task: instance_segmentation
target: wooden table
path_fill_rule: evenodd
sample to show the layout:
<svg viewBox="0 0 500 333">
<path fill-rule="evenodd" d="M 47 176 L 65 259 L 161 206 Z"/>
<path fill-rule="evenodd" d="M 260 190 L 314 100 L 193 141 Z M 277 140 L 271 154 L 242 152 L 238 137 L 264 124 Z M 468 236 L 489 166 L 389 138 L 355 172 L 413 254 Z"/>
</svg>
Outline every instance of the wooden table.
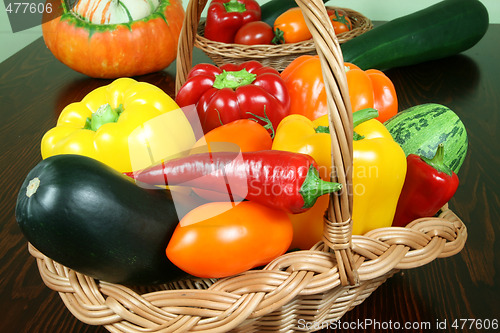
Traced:
<svg viewBox="0 0 500 333">
<path fill-rule="evenodd" d="M 461 185 L 449 205 L 468 225 L 468 240 L 462 252 L 450 258 L 436 260 L 422 267 L 398 273 L 378 289 L 364 302 L 342 318 L 343 325 L 358 328 L 360 323 L 368 331 L 396 331 L 397 326 L 408 324 L 425 329 L 428 324 L 435 330 L 442 327 L 445 332 L 463 331 L 454 328 L 453 324 L 473 332 L 481 325 L 491 324 L 500 320 L 500 242 L 496 237 L 500 235 L 499 158 L 499 141 L 498 128 L 500 113 L 500 56 L 496 47 L 500 38 L 500 25 L 491 25 L 485 37 L 476 46 L 460 55 L 414 66 L 386 71 L 396 86 L 401 109 L 427 102 L 433 102 L 447 105 L 461 117 L 467 128 L 470 142 L 468 156 L 459 174 Z M 47 49 L 41 38 L 0 64 L 0 125 L 2 136 L 0 143 L 0 186 L 1 190 L 0 247 L 0 332 L 107 332 L 103 327 L 89 326 L 78 321 L 65 307 L 57 293 L 47 288 L 41 280 L 34 258 L 29 255 L 26 241 L 15 222 L 14 211 L 17 192 L 28 171 L 40 161 L 40 140 L 43 134 L 54 125 L 61 110 L 69 103 L 80 100 L 90 91 L 111 81 L 92 79 L 75 72 L 58 62 Z M 157 85 L 173 96 L 175 67 L 171 66 L 164 71 L 136 78 Z M 205 62 L 209 59 L 196 49 L 195 62 Z M 324 332 L 334 331 L 333 328 L 324 328 Z M 342 332 L 357 331 L 343 328 Z"/>
</svg>

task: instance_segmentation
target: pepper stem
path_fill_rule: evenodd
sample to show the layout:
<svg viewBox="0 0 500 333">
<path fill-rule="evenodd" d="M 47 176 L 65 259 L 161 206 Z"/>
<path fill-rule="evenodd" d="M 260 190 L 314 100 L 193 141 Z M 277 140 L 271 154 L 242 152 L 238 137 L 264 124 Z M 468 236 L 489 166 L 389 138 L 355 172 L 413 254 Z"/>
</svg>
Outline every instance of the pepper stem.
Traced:
<svg viewBox="0 0 500 333">
<path fill-rule="evenodd" d="M 340 14 L 337 9 L 334 9 L 334 15 L 330 15 L 329 18 L 333 21 L 335 21 L 343 24 L 347 26 L 350 31 L 352 29 L 351 24 L 346 18 L 346 15 Z"/>
<path fill-rule="evenodd" d="M 271 42 L 271 44 L 277 45 L 286 43 L 285 42 L 284 37 L 284 33 L 281 29 L 277 28 L 276 28 L 274 32 L 274 36 Z"/>
<path fill-rule="evenodd" d="M 108 123 L 117 122 L 120 115 L 123 111 L 123 107 L 121 104 L 117 109 L 112 109 L 110 105 L 107 103 L 100 106 L 96 112 L 92 113 L 91 117 L 87 117 L 84 129 L 89 129 L 93 131 L 97 131 L 101 126 Z"/>
<path fill-rule="evenodd" d="M 242 86 L 250 84 L 254 81 L 257 75 L 250 73 L 245 69 L 238 71 L 226 71 L 224 70 L 221 74 L 217 74 L 214 82 L 213 87 L 219 89 L 228 88 L 235 89 Z"/>
<path fill-rule="evenodd" d="M 248 119 L 258 122 L 260 120 L 266 124 L 262 126 L 267 130 L 272 132 L 270 134 L 273 139 L 275 135 L 275 129 L 274 131 L 273 125 L 271 121 L 267 115 L 265 105 L 263 110 L 264 114 L 264 117 L 262 117 L 250 112 L 248 112 L 246 113 L 253 116 L 257 119 L 251 118 Z"/>
<path fill-rule="evenodd" d="M 238 12 L 242 13 L 246 11 L 246 7 L 245 4 L 240 2 L 236 0 L 230 0 L 230 1 L 223 4 L 225 8 L 226 12 Z"/>
<path fill-rule="evenodd" d="M 353 129 L 362 123 L 375 118 L 379 116 L 379 111 L 373 108 L 364 108 L 366 109 L 359 110 L 353 113 Z"/>
<path fill-rule="evenodd" d="M 318 170 L 312 164 L 309 169 L 305 179 L 299 191 L 303 199 L 304 203 L 303 208 L 309 208 L 313 206 L 316 202 L 317 198 L 325 194 L 336 192 L 342 189 L 342 185 L 339 183 L 325 181 L 320 178 Z"/>
<path fill-rule="evenodd" d="M 371 108 L 364 108 L 366 109 L 359 110 L 353 113 L 353 129 L 362 123 L 375 118 L 379 116 L 378 110 Z M 330 133 L 329 126 L 319 126 L 315 128 L 316 133 Z M 355 132 L 353 134 L 353 138 L 355 141 L 363 139 L 364 137 Z"/>
<path fill-rule="evenodd" d="M 445 173 L 449 176 L 452 176 L 452 171 L 444 162 L 444 146 L 442 143 L 438 145 L 436 153 L 432 159 L 426 158 L 425 156 L 421 156 L 421 159 L 428 164 L 438 171 L 441 172 Z"/>
</svg>

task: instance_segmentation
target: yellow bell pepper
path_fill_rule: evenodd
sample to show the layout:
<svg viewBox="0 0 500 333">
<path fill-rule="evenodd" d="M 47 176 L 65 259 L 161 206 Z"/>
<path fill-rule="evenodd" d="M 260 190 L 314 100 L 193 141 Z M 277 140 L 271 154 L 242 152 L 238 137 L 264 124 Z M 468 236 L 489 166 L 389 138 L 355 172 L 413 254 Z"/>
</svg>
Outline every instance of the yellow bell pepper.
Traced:
<svg viewBox="0 0 500 333">
<path fill-rule="evenodd" d="M 352 186 L 353 196 L 353 234 L 363 234 L 373 229 L 391 226 L 396 207 L 406 174 L 406 158 L 402 149 L 394 140 L 383 124 L 374 118 L 379 114 L 375 109 L 365 109 L 354 113 L 355 138 L 361 136 L 353 141 L 353 182 Z M 328 132 L 328 119 L 326 115 L 312 121 L 302 115 L 291 115 L 282 120 L 277 129 L 272 148 L 278 150 L 286 150 L 310 154 L 316 161 L 320 170 L 320 175 L 328 181 L 331 168 L 331 142 Z M 322 228 L 312 224 L 323 224 L 322 217 L 328 205 L 328 200 L 319 200 L 316 204 L 323 206 L 300 215 L 290 216 L 296 232 L 292 246 L 304 249 L 309 248 L 322 238 Z M 317 129 L 324 133 L 316 133 Z"/>
<path fill-rule="evenodd" d="M 172 98 L 159 88 L 151 84 L 143 82 L 138 82 L 130 78 L 120 78 L 105 86 L 95 89 L 85 96 L 81 101 L 70 104 L 64 108 L 59 117 L 56 126 L 48 131 L 43 137 L 41 143 L 41 154 L 44 159 L 51 156 L 61 154 L 78 154 L 90 157 L 98 160 L 121 172 L 130 172 L 145 168 L 153 163 L 163 160 L 190 149 L 196 141 L 193 130 L 183 111 L 179 107 Z"/>
</svg>

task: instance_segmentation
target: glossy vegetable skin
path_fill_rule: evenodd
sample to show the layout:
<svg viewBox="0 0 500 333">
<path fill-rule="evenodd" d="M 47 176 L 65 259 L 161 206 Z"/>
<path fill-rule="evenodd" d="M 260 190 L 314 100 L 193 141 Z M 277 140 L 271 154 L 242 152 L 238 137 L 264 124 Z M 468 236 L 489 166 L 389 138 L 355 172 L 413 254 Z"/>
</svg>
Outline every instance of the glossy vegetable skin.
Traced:
<svg viewBox="0 0 500 333">
<path fill-rule="evenodd" d="M 122 172 L 131 171 L 141 169 L 151 164 L 151 154 L 155 160 L 165 159 L 188 149 L 194 144 L 195 139 L 193 131 L 186 117 L 174 100 L 163 91 L 154 85 L 143 82 L 138 82 L 130 78 L 120 78 L 105 86 L 100 87 L 90 92 L 79 102 L 72 103 L 65 107 L 59 116 L 56 126 L 45 133 L 41 142 L 41 153 L 43 158 L 61 154 L 79 154 L 96 159 Z"/>
<path fill-rule="evenodd" d="M 443 206 L 452 198 L 458 188 L 459 182 L 458 176 L 448 167 L 443 163 L 444 151 L 443 145 L 440 143 L 434 157 L 430 159 L 413 154 L 407 155 L 407 173 L 405 181 L 398 203 L 393 223 L 392 225 L 403 227 L 415 219 L 434 216 L 439 210 Z"/>
<path fill-rule="evenodd" d="M 315 123 L 305 116 L 297 114 L 293 114 L 284 118 L 278 127 L 276 133 L 272 146 L 272 150 L 285 151 L 289 151 L 309 155 L 318 163 L 320 177 L 324 180 L 329 180 L 331 173 L 331 139 L 329 134 L 322 131 L 316 131 Z"/>
<path fill-rule="evenodd" d="M 347 80 L 350 97 L 351 107 L 354 112 L 367 108 L 374 108 L 380 113 L 376 119 L 383 122 L 394 116 L 398 111 L 398 104 L 397 95 L 393 82 L 382 72 L 375 69 L 371 69 L 364 71 L 354 65 L 349 63 L 345 63 Z"/>
<path fill-rule="evenodd" d="M 261 21 L 254 21 L 246 24 L 241 27 L 237 32 L 235 36 L 234 43 L 238 44 L 249 45 L 264 45 L 271 44 L 275 36 L 272 27 L 266 23 Z"/>
<path fill-rule="evenodd" d="M 414 13 L 395 19 L 362 34 L 346 42 L 341 45 L 344 61 L 353 63 L 363 69 L 374 69 L 385 70 L 391 68 L 416 64 L 457 54 L 474 46 L 484 35 L 488 29 L 489 21 L 488 12 L 485 6 L 479 0 L 444 0 Z"/>
<path fill-rule="evenodd" d="M 345 11 L 338 9 L 328 9 L 327 12 L 332 23 L 335 33 L 336 34 L 344 33 L 349 31 L 352 30 L 352 23 Z"/>
<path fill-rule="evenodd" d="M 219 152 L 195 154 L 154 165 L 138 172 L 126 174 L 139 182 L 154 185 L 179 185 L 214 191 L 227 194 L 228 200 L 234 201 L 249 200 L 291 213 L 298 213 L 306 210 L 311 207 L 319 196 L 341 190 L 341 184 L 322 181 L 319 176 L 316 163 L 312 157 L 306 154 L 295 153 L 284 151 L 267 150 L 242 153 L 236 152 Z"/>
<path fill-rule="evenodd" d="M 256 61 L 250 61 L 237 65 L 228 63 L 219 67 L 209 64 L 199 64 L 194 66 L 188 75 L 187 79 L 178 92 L 176 102 L 182 107 L 195 104 L 202 127 L 205 133 L 221 125 L 239 119 L 254 119 L 259 121 L 262 125 L 266 125 L 269 119 L 274 130 L 281 120 L 289 113 L 290 103 L 290 97 L 285 84 L 277 71 Z"/>
<path fill-rule="evenodd" d="M 361 234 L 371 229 L 390 226 L 393 219 L 399 194 L 403 185 L 406 169 L 406 160 L 405 155 L 400 146 L 394 141 L 384 125 L 377 120 L 370 118 L 378 116 L 376 110 L 367 109 L 358 111 L 353 114 L 355 130 L 361 137 L 353 141 L 353 212 L 353 234 Z M 277 149 L 311 154 L 317 162 L 322 177 L 329 177 L 331 173 L 331 140 L 328 130 L 328 115 L 323 116 L 313 121 L 302 115 L 291 115 L 284 119 L 278 128 L 273 144 L 273 149 Z M 291 217 L 295 230 L 308 230 L 294 234 L 294 244 L 305 250 L 320 240 L 321 234 L 321 228 L 317 223 L 322 224 L 322 218 L 327 206 L 327 201 L 318 200 L 314 206 L 304 213 Z M 315 205 L 324 205 L 319 208 Z"/>
<path fill-rule="evenodd" d="M 220 126 L 210 131 L 198 140 L 190 152 L 194 153 L 225 151 L 238 151 L 245 152 L 266 150 L 270 150 L 272 146 L 272 140 L 271 136 L 266 128 L 253 120 L 247 119 L 240 119 Z M 217 201 L 223 201 L 228 199 L 227 193 L 221 193 L 213 191 L 193 188 L 193 191 L 202 198 L 210 202 Z"/>
<path fill-rule="evenodd" d="M 179 221 L 176 207 L 183 207 L 186 211 L 195 208 L 191 200 L 181 201 L 177 195 L 175 206 L 170 192 L 165 190 L 148 190 L 138 187 L 130 179 L 95 159 L 79 155 L 57 155 L 41 161 L 29 172 L 18 193 L 16 209 L 16 220 L 27 240 L 36 248 L 48 257 L 76 271 L 103 281 L 130 285 L 162 283 L 188 277 L 164 257 L 164 250 Z"/>
<path fill-rule="evenodd" d="M 76 71 L 95 78 L 115 78 L 137 76 L 162 70 L 175 60 L 178 41 L 185 13 L 180 0 L 161 0 L 160 4 L 152 14 L 144 18 L 129 23 L 111 24 L 93 24 L 81 19 L 73 13 L 65 0 L 47 0 L 53 7 L 52 12 L 44 12 L 42 30 L 44 40 L 48 48 L 59 61 Z"/>
<path fill-rule="evenodd" d="M 295 43 L 311 39 L 312 36 L 306 24 L 302 11 L 299 7 L 294 7 L 289 9 L 279 16 L 276 19 L 273 27 L 276 35 L 280 35 L 283 39 L 283 43 Z"/>
<path fill-rule="evenodd" d="M 250 22 L 260 20 L 261 14 L 260 6 L 255 0 L 211 0 L 210 4 L 208 8 L 204 34 L 206 38 L 214 41 L 226 43 L 233 43 L 237 32 L 242 26 Z"/>
<path fill-rule="evenodd" d="M 363 234 L 371 230 L 391 226 L 400 194 L 404 183 L 407 169 L 405 154 L 399 145 L 395 142 L 387 131 L 383 131 L 383 125 L 375 119 L 373 125 L 368 122 L 355 126 L 355 132 L 362 137 L 353 141 L 353 211 L 352 216 L 353 224 L 352 235 L 358 235 Z"/>
<path fill-rule="evenodd" d="M 300 8 L 296 6 L 287 10 L 277 17 L 274 23 L 274 30 L 277 37 L 276 39 L 284 43 L 295 43 L 305 41 L 311 39 L 312 36 L 308 28 L 304 17 Z M 331 19 L 332 25 L 336 34 L 343 33 L 352 30 L 352 23 L 348 16 L 343 10 L 337 9 L 327 9 L 327 13 Z"/>
<path fill-rule="evenodd" d="M 226 202 L 209 203 L 199 207 L 188 213 L 181 221 L 175 231 L 166 249 L 166 254 L 169 259 L 180 268 L 192 275 L 204 278 L 221 278 L 237 274 L 268 263 L 285 252 L 289 247 L 292 237 L 292 229 L 289 218 L 285 212 L 267 207 L 251 201 L 245 201 L 237 204 Z"/>
<path fill-rule="evenodd" d="M 320 60 L 318 56 L 303 55 L 297 58 L 289 64 L 281 74 L 290 94 L 291 97 L 290 114 L 301 114 L 312 120 L 319 118 L 327 113 L 326 94 Z M 379 71 L 375 70 L 371 70 L 363 71 L 353 64 L 345 63 L 346 69 L 346 78 L 348 85 L 350 100 L 353 112 L 368 108 L 376 108 L 379 112 L 378 120 L 383 121 L 391 117 L 397 113 L 398 108 L 397 95 L 393 83 L 386 75 Z"/>
<path fill-rule="evenodd" d="M 236 145 L 238 149 L 242 152 L 265 150 L 271 149 L 272 145 L 272 140 L 271 136 L 266 128 L 253 120 L 247 119 L 239 119 L 215 128 L 207 133 L 197 141 L 194 148 L 208 146 L 208 151 L 222 151 L 219 149 L 233 150 L 235 147 L 230 144 Z"/>
</svg>

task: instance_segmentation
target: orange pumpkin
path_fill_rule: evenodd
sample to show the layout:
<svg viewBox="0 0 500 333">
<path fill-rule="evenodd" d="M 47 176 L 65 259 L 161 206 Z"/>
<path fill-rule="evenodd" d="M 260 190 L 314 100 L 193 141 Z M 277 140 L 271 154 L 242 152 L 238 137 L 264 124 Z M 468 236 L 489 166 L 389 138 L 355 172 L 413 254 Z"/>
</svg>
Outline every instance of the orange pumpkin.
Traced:
<svg viewBox="0 0 500 333">
<path fill-rule="evenodd" d="M 58 60 L 74 70 L 94 78 L 110 78 L 127 77 L 141 75 L 158 71 L 168 67 L 176 57 L 178 40 L 185 13 L 181 0 L 159 0 L 159 5 L 152 13 L 145 17 L 127 23 L 107 24 L 95 24 L 83 19 L 69 8 L 66 0 L 46 0 L 52 5 L 53 11 L 44 15 L 42 29 L 44 40 L 48 48 Z"/>
</svg>

